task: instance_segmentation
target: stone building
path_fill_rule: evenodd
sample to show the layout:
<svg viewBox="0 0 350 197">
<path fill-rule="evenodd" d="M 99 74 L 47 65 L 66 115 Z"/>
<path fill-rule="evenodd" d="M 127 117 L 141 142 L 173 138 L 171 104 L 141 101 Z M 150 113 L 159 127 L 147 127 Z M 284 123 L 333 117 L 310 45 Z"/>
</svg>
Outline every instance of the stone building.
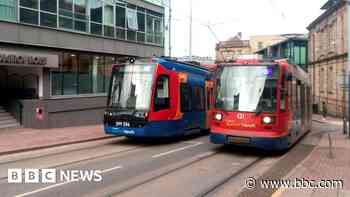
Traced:
<svg viewBox="0 0 350 197">
<path fill-rule="evenodd" d="M 250 37 L 250 42 L 251 52 L 254 53 L 262 49 L 280 42 L 286 39 L 287 38 L 283 35 L 255 35 Z"/>
<path fill-rule="evenodd" d="M 300 34 L 289 34 L 287 37 L 286 35 L 284 40 L 257 51 L 255 53 L 259 54 L 266 58 L 287 58 L 290 63 L 294 64 L 299 66 L 305 70 L 307 70 L 307 53 L 308 39 L 306 35 Z"/>
<path fill-rule="evenodd" d="M 242 34 L 238 33 L 236 36 L 231 38 L 226 41 L 219 42 L 216 46 L 216 60 L 219 61 L 229 61 L 236 58 L 237 56 L 242 55 L 252 54 L 264 48 L 272 45 L 282 41 L 286 39 L 286 37 L 282 35 L 259 35 L 251 36 L 249 40 L 243 40 L 242 38 Z"/>
<path fill-rule="evenodd" d="M 237 56 L 247 54 L 251 54 L 251 50 L 249 40 L 242 40 L 242 36 L 239 32 L 236 36 L 231 38 L 226 41 L 219 42 L 216 46 L 216 61 L 227 61 L 235 59 Z"/>
<path fill-rule="evenodd" d="M 308 68 L 313 87 L 314 111 L 322 111 L 323 104 L 326 104 L 327 110 L 330 115 L 342 117 L 346 108 L 346 91 L 343 87 L 344 85 L 347 61 L 347 54 L 348 48 L 347 43 L 347 25 L 346 2 L 345 0 L 330 0 L 320 8 L 325 11 L 307 27 L 309 31 L 309 57 L 309 64 Z"/>
</svg>

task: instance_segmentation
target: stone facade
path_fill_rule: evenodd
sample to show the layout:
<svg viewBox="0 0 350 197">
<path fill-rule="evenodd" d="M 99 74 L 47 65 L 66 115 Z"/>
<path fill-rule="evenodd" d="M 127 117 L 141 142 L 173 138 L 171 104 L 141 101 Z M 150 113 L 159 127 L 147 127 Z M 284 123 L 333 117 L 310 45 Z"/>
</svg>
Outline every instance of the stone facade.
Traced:
<svg viewBox="0 0 350 197">
<path fill-rule="evenodd" d="M 286 39 L 286 37 L 282 35 L 259 35 L 251 36 L 249 40 L 242 40 L 241 35 L 240 33 L 236 35 L 237 36 L 231 38 L 226 41 L 219 42 L 216 46 L 216 60 L 219 61 L 229 61 L 234 59 L 238 56 L 243 55 L 252 54 L 264 48 L 272 45 L 282 41 Z"/>
<path fill-rule="evenodd" d="M 251 36 L 250 39 L 251 52 L 254 53 L 262 49 L 280 42 L 286 39 L 286 37 L 282 35 L 254 35 L 256 36 Z"/>
<path fill-rule="evenodd" d="M 216 61 L 229 61 L 235 59 L 237 56 L 242 55 L 251 54 L 251 50 L 249 40 L 242 40 L 241 35 L 242 34 L 239 34 L 234 37 L 231 38 L 226 41 L 219 42 L 216 46 Z"/>
<path fill-rule="evenodd" d="M 323 104 L 326 103 L 328 115 L 343 117 L 346 109 L 346 98 L 347 92 L 344 87 L 347 61 L 347 53 L 348 49 L 347 42 L 347 19 L 346 4 L 345 0 L 330 0 L 321 8 L 325 12 L 308 26 L 309 34 L 309 64 L 308 69 L 313 88 L 313 94 L 314 106 L 316 111 L 322 112 Z"/>
</svg>

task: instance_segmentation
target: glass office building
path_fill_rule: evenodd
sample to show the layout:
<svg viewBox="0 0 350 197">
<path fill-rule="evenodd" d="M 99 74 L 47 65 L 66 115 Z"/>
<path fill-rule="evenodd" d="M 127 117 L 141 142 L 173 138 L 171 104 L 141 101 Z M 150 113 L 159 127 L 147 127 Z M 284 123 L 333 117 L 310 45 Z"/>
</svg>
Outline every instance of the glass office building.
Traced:
<svg viewBox="0 0 350 197">
<path fill-rule="evenodd" d="M 280 42 L 262 49 L 255 53 L 262 55 L 266 58 L 286 58 L 292 64 L 298 65 L 306 71 L 307 71 L 307 53 L 308 39 L 306 35 L 296 35 L 290 34 L 292 35 L 283 35 L 287 38 L 286 39 Z"/>
<path fill-rule="evenodd" d="M 7 97 L 0 100 L 0 105 L 13 115 L 24 127 L 43 128 L 59 127 L 101 123 L 103 114 L 112 66 L 118 59 L 128 57 L 148 57 L 164 55 L 164 8 L 161 4 L 140 0 L 121 1 L 111 0 L 0 0 L 0 90 L 8 92 Z M 43 116 L 38 117 L 37 110 L 43 111 Z"/>
</svg>

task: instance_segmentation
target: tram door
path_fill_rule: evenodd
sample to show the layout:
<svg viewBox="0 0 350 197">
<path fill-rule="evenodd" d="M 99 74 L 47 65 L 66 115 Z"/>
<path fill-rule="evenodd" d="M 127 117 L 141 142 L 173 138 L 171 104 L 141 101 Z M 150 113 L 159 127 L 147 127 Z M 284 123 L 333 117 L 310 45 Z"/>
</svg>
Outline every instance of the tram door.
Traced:
<svg viewBox="0 0 350 197">
<path fill-rule="evenodd" d="M 206 81 L 206 97 L 205 95 L 206 103 L 206 118 L 205 129 L 210 129 L 210 124 L 212 116 L 212 109 L 214 97 L 214 86 L 212 81 Z"/>
</svg>

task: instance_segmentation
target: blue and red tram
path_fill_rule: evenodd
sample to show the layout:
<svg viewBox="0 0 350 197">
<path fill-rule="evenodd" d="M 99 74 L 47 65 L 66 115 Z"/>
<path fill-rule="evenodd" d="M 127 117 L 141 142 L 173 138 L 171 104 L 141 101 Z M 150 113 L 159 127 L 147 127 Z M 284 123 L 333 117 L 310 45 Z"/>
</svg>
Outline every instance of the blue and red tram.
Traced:
<svg viewBox="0 0 350 197">
<path fill-rule="evenodd" d="M 154 58 L 149 60 L 143 61 L 130 62 L 126 64 L 114 65 L 112 75 L 108 100 L 108 105 L 106 110 L 104 119 L 105 133 L 119 136 L 148 138 L 180 136 L 196 131 L 209 130 L 210 126 L 210 110 L 214 103 L 213 90 L 213 83 L 211 80 L 211 73 L 205 68 L 197 65 L 166 58 Z"/>
<path fill-rule="evenodd" d="M 287 149 L 311 129 L 311 118 L 312 114 L 311 107 L 311 88 L 307 73 L 298 66 L 289 64 L 286 60 L 276 60 L 246 59 L 238 59 L 232 63 L 227 63 L 219 64 L 216 76 L 216 95 L 212 121 L 210 139 L 212 143 L 219 144 L 229 144 L 256 147 L 257 148 L 267 150 L 282 150 Z"/>
</svg>

